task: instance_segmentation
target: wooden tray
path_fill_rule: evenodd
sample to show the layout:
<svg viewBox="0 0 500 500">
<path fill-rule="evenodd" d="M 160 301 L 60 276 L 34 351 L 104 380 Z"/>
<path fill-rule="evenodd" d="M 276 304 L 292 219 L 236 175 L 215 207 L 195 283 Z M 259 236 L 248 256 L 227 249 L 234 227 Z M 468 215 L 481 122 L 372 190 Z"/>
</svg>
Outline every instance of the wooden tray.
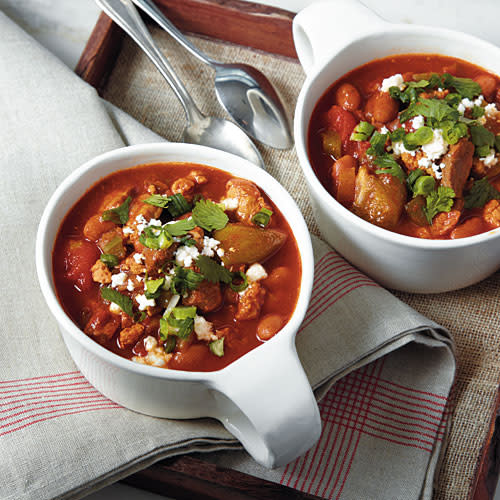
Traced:
<svg viewBox="0 0 500 500">
<path fill-rule="evenodd" d="M 155 0 L 156 4 L 166 13 L 171 21 L 182 31 L 261 50 L 273 54 L 296 58 L 292 35 L 292 22 L 294 14 L 288 11 L 238 0 Z M 233 470 L 225 469 L 191 456 L 181 456 L 162 461 L 123 480 L 127 484 L 181 500 L 205 499 L 244 500 L 266 499 L 281 500 L 309 500 L 319 498 L 314 496 Z M 105 15 L 101 14 L 75 69 L 76 73 L 100 92 L 105 86 L 120 51 L 124 32 Z M 491 500 L 497 482 L 500 459 L 500 437 L 495 425 L 497 412 L 500 406 L 500 393 L 491 416 L 490 432 L 478 459 L 474 483 L 470 491 L 472 500 Z"/>
</svg>

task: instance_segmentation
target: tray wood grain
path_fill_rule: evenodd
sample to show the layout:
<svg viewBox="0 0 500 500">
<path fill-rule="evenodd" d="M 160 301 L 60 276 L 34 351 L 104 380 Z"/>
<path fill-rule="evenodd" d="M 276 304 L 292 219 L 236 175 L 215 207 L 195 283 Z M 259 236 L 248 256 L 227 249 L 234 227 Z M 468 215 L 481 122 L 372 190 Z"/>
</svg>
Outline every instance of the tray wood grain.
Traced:
<svg viewBox="0 0 500 500">
<path fill-rule="evenodd" d="M 292 35 L 292 22 L 294 14 L 289 11 L 238 0 L 155 0 L 156 4 L 171 20 L 182 31 L 248 47 L 277 55 L 296 58 Z M 123 480 L 127 484 L 178 499 L 239 500 L 312 500 L 318 498 L 286 487 L 233 470 L 220 468 L 201 459 L 189 456 L 180 456 L 162 461 Z M 100 92 L 105 86 L 121 48 L 124 32 L 102 12 L 75 69 L 76 73 Z M 500 393 L 492 410 L 489 435 L 478 458 L 475 477 L 472 483 L 469 498 L 473 500 L 492 500 L 500 465 L 500 432 L 495 424 L 500 405 Z"/>
</svg>

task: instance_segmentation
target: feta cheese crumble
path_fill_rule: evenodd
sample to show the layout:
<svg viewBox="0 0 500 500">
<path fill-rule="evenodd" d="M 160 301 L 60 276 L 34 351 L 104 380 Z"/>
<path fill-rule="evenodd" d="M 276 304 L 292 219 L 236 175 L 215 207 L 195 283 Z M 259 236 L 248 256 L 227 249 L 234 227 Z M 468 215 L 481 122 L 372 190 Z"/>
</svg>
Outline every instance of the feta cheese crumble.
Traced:
<svg viewBox="0 0 500 500">
<path fill-rule="evenodd" d="M 156 219 L 150 219 L 148 222 L 142 214 L 139 214 L 135 219 L 138 233 L 141 234 L 147 226 L 148 227 L 152 226 L 156 227 L 160 227 L 162 226 L 162 222 L 160 220 Z"/>
<path fill-rule="evenodd" d="M 213 332 L 213 323 L 209 322 L 202 316 L 196 315 L 194 319 L 194 330 L 197 336 L 198 340 L 207 341 L 212 341 L 217 340 L 217 336 Z"/>
<path fill-rule="evenodd" d="M 496 157 L 494 149 L 490 149 L 490 153 L 485 157 L 480 158 L 480 161 L 486 166 L 493 166 L 497 164 L 498 162 L 498 157 Z"/>
<path fill-rule="evenodd" d="M 444 140 L 441 129 L 433 129 L 433 140 L 427 144 L 423 145 L 421 149 L 430 160 L 435 160 L 439 158 L 443 155 L 448 151 L 448 143 Z"/>
<path fill-rule="evenodd" d="M 183 245 L 185 246 L 180 246 L 177 250 L 175 254 L 176 263 L 180 266 L 189 267 L 193 264 L 193 260 L 197 258 L 200 254 L 198 250 L 195 246 L 187 246 Z"/>
<path fill-rule="evenodd" d="M 436 179 L 438 179 L 438 180 L 442 178 L 442 170 L 445 166 L 444 162 L 439 164 L 433 163 L 432 166 L 433 171 L 435 175 Z"/>
<path fill-rule="evenodd" d="M 124 235 L 129 235 L 134 233 L 134 232 L 133 228 L 126 226 L 124 226 L 122 231 Z"/>
<path fill-rule="evenodd" d="M 128 279 L 127 286 L 127 290 L 132 292 L 133 291 L 135 287 L 134 288 L 134 284 L 131 279 Z"/>
<path fill-rule="evenodd" d="M 144 339 L 144 346 L 148 354 L 144 357 L 139 356 L 135 356 L 131 359 L 135 362 L 160 367 L 166 367 L 168 361 L 172 356 L 172 354 L 166 354 L 162 346 L 160 346 L 155 338 L 151 336 L 149 336 Z"/>
<path fill-rule="evenodd" d="M 485 106 L 485 115 L 488 117 L 492 118 L 496 118 L 499 113 L 499 111 L 494 103 L 490 103 Z"/>
<path fill-rule="evenodd" d="M 139 305 L 139 310 L 142 311 L 146 310 L 147 307 L 154 307 L 155 305 L 155 300 L 153 299 L 148 299 L 144 294 L 140 294 L 135 297 L 135 299 Z"/>
<path fill-rule="evenodd" d="M 224 206 L 226 211 L 227 210 L 236 210 L 238 207 L 239 203 L 237 198 L 228 198 L 221 200 L 221 202 Z"/>
<path fill-rule="evenodd" d="M 262 279 L 264 279 L 268 277 L 267 273 L 262 265 L 258 263 L 255 263 L 250 266 L 246 272 L 247 277 L 250 282 L 254 281 L 258 281 Z"/>
<path fill-rule="evenodd" d="M 145 256 L 141 253 L 135 253 L 133 256 L 134 261 L 138 264 L 140 264 L 145 260 Z"/>
<path fill-rule="evenodd" d="M 204 255 L 209 257 L 213 257 L 220 243 L 220 241 L 216 240 L 216 239 L 205 236 L 204 235 L 203 244 L 203 248 L 200 255 Z"/>
<path fill-rule="evenodd" d="M 401 74 L 396 74 L 383 80 L 380 89 L 383 92 L 389 92 L 390 87 L 396 86 L 397 87 L 401 90 L 403 90 L 406 86 L 404 82 L 404 80 Z"/>
<path fill-rule="evenodd" d="M 379 134 L 385 134 L 389 133 L 389 131 L 385 125 L 383 126 L 382 126 L 379 132 L 381 133 Z"/>
<path fill-rule="evenodd" d="M 399 156 L 400 156 L 404 153 L 407 153 L 411 155 L 411 156 L 415 156 L 416 152 L 414 151 L 407 150 L 404 145 L 403 141 L 396 141 L 398 142 L 393 142 L 392 145 L 394 155 Z"/>
<path fill-rule="evenodd" d="M 414 130 L 416 130 L 424 126 L 425 124 L 425 120 L 423 116 L 421 115 L 417 115 L 411 120 L 411 124 Z"/>
<path fill-rule="evenodd" d="M 111 278 L 111 286 L 112 288 L 116 288 L 116 287 L 124 284 L 126 279 L 127 279 L 127 274 L 123 272 L 120 272 L 120 273 L 112 275 Z"/>
</svg>

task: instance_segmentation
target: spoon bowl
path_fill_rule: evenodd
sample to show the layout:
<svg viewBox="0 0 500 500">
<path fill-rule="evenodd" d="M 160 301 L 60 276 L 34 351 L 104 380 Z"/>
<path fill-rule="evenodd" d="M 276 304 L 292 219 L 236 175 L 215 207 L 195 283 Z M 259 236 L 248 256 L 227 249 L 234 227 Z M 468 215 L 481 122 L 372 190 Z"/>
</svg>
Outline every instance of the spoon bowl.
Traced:
<svg viewBox="0 0 500 500">
<path fill-rule="evenodd" d="M 202 52 L 185 37 L 165 16 L 151 0 L 133 0 L 133 2 L 153 19 L 181 45 L 202 62 L 215 69 L 215 86 L 216 94 L 220 103 L 237 124 L 247 133 L 260 142 L 277 149 L 290 149 L 293 145 L 293 138 L 289 119 L 279 96 L 267 77 L 254 67 L 244 64 L 230 64 L 217 61 L 211 58 Z"/>
<path fill-rule="evenodd" d="M 181 136 L 184 142 L 206 146 L 225 151 L 242 157 L 264 169 L 264 163 L 258 150 L 249 137 L 236 125 L 230 121 L 219 118 L 206 116 L 199 110 L 187 90 L 155 43 L 139 15 L 131 0 L 96 0 L 96 2 L 108 16 L 120 26 L 140 47 L 150 59 L 170 85 L 183 106 L 186 114 L 187 124 Z"/>
</svg>

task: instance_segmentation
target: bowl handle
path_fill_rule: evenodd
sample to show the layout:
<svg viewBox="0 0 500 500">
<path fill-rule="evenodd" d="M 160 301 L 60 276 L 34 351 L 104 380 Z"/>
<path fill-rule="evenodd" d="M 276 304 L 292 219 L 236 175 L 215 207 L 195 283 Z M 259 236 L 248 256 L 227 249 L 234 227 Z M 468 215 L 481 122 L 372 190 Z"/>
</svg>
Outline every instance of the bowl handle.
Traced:
<svg viewBox="0 0 500 500">
<path fill-rule="evenodd" d="M 308 380 L 297 355 L 292 338 L 292 346 L 286 346 L 282 342 L 275 344 L 273 348 L 257 348 L 239 359 L 228 371 L 223 370 L 216 379 L 213 386 L 218 411 L 215 417 L 219 419 L 230 433 L 237 437 L 251 456 L 259 463 L 268 468 L 275 468 L 290 462 L 307 451 L 319 438 L 321 431 L 321 422 L 318 407 Z"/>
<path fill-rule="evenodd" d="M 321 67 L 324 61 L 338 52 L 350 42 L 354 40 L 360 35 L 375 31 L 386 22 L 360 2 L 356 0 L 327 0 L 313 3 L 298 13 L 293 20 L 293 37 L 296 50 L 301 64 L 308 75 L 316 72 L 314 68 Z"/>
</svg>

